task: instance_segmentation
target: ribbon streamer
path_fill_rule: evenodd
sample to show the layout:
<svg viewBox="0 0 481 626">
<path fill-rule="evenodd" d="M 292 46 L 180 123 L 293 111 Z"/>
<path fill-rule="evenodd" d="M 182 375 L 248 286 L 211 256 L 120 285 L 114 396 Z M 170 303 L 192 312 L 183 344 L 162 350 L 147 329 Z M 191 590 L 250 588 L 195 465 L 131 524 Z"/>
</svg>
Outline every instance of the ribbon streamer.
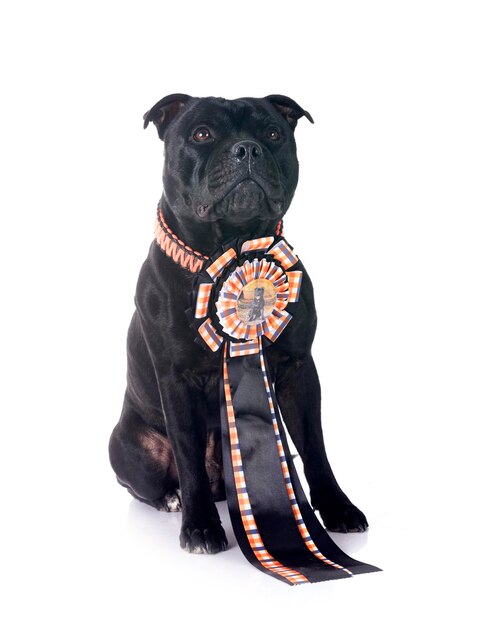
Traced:
<svg viewBox="0 0 481 626">
<path fill-rule="evenodd" d="M 241 550 L 250 563 L 259 569 L 291 585 L 350 577 L 355 574 L 379 571 L 376 567 L 355 560 L 347 555 L 333 542 L 316 517 L 302 489 L 288 449 L 277 404 L 262 349 L 262 340 L 259 338 L 260 350 L 255 356 L 229 358 L 227 344 L 224 350 L 222 392 L 223 402 L 221 407 L 223 458 L 228 506 L 235 534 Z"/>
</svg>

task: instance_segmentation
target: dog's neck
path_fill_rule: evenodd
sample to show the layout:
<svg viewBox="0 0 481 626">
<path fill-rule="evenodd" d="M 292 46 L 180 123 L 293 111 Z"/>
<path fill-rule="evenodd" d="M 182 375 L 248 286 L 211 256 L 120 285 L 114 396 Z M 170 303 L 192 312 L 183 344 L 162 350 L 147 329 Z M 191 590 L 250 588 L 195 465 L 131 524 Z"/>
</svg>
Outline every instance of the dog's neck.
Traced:
<svg viewBox="0 0 481 626">
<path fill-rule="evenodd" d="M 207 259 L 219 248 L 225 243 L 234 238 L 240 238 L 245 239 L 282 234 L 282 221 L 275 221 L 271 222 L 256 220 L 241 226 L 236 226 L 214 222 L 196 223 L 195 234 L 179 220 L 175 216 L 175 215 L 162 198 L 158 206 L 156 230 L 156 240 L 163 252 L 181 266 L 194 273 L 201 271 Z"/>
</svg>

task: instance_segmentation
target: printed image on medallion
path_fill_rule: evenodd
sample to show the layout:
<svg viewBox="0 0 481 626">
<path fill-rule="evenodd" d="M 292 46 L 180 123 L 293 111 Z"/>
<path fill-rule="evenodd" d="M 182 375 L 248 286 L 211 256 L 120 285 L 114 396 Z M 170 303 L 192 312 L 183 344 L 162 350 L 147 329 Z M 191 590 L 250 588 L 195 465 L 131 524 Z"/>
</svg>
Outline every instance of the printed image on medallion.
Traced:
<svg viewBox="0 0 481 626">
<path fill-rule="evenodd" d="M 273 283 L 265 279 L 255 279 L 244 286 L 237 300 L 237 309 L 238 317 L 246 324 L 262 322 L 271 314 L 275 306 L 276 300 L 277 290 Z"/>
</svg>

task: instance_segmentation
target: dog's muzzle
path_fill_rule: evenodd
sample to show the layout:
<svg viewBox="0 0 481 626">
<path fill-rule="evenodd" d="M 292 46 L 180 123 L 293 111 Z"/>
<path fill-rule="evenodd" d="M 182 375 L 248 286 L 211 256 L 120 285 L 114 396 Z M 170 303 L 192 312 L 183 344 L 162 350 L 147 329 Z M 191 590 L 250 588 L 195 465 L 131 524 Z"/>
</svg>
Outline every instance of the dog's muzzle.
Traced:
<svg viewBox="0 0 481 626">
<path fill-rule="evenodd" d="M 261 220 L 271 220 L 280 217 L 284 207 L 284 190 L 281 184 L 278 166 L 270 153 L 257 142 L 250 140 L 244 140 L 233 143 L 215 162 L 207 166 L 206 187 L 202 202 L 197 203 L 196 210 L 198 216 L 208 221 L 224 219 L 237 223 L 257 218 Z"/>
</svg>

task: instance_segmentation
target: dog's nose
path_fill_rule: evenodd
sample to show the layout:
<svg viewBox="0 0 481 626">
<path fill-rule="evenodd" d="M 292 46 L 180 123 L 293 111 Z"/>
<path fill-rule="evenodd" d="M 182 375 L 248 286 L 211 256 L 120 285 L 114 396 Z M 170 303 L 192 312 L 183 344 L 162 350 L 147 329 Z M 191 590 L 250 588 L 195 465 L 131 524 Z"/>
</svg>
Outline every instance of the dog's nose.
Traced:
<svg viewBox="0 0 481 626">
<path fill-rule="evenodd" d="M 234 144 L 232 148 L 232 152 L 238 161 L 248 160 L 250 161 L 254 161 L 258 159 L 262 156 L 263 152 L 261 146 L 254 141 L 246 140 Z"/>
</svg>

